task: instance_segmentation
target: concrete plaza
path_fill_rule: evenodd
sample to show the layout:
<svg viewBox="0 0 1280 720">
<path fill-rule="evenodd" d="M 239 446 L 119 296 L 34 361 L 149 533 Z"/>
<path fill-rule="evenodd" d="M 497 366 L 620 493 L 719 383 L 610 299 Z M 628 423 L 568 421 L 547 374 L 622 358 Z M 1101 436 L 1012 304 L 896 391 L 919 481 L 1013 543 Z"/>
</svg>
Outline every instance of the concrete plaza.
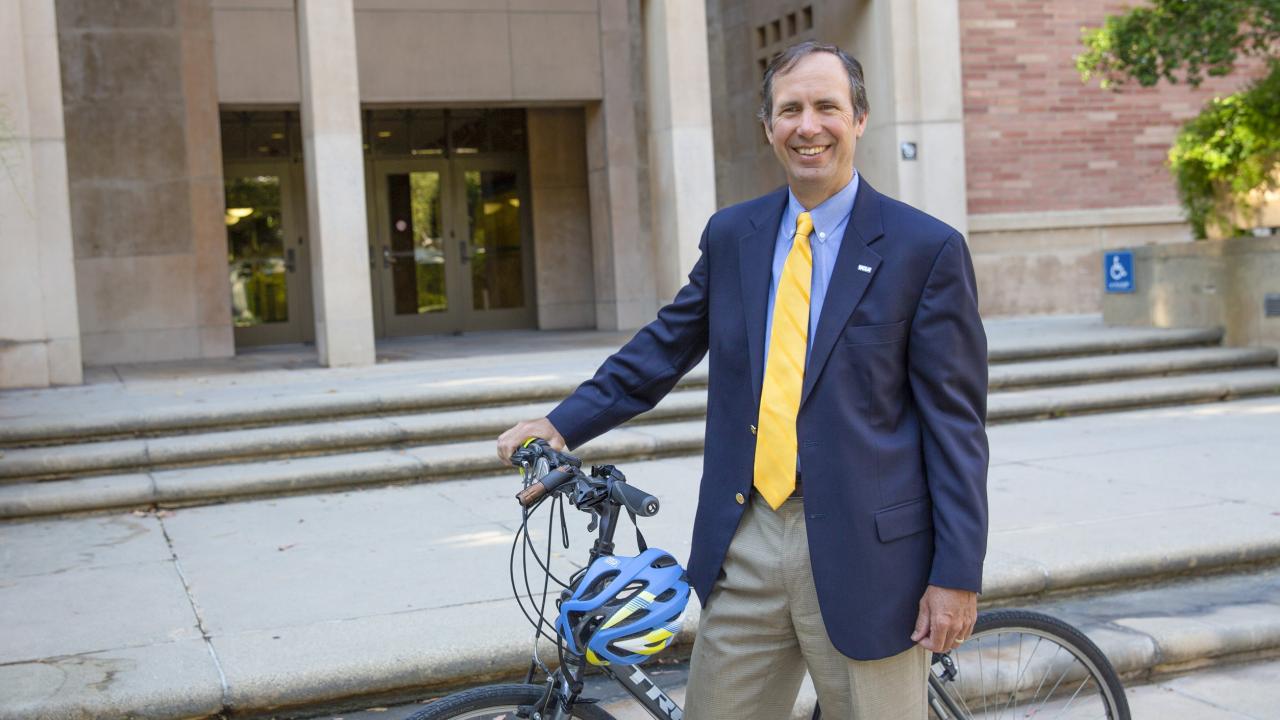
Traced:
<svg viewBox="0 0 1280 720">
<path fill-rule="evenodd" d="M 0 655 L 0 717 L 196 717 L 240 710 L 257 714 L 323 703 L 468 684 L 512 673 L 529 657 L 531 631 L 512 600 L 506 565 L 519 514 L 512 498 L 518 478 L 506 475 L 154 511 L 123 512 L 0 524 L 0 626 L 7 628 Z M 990 487 L 992 530 L 984 602 L 1055 600 L 1054 591 L 1136 581 L 1280 557 L 1279 397 L 1155 409 L 993 427 Z M 1139 676 L 1180 664 L 1280 648 L 1280 600 L 1274 575 L 1235 577 L 1235 590 L 1211 592 L 1210 608 L 1155 604 L 1141 611 L 1118 602 L 1101 615 L 1074 612 L 1123 670 Z M 663 512 L 644 524 L 650 541 L 686 556 L 700 459 L 679 457 L 626 464 L 629 479 L 663 499 Z M 585 517 L 569 517 L 573 550 L 554 547 L 556 567 L 566 571 L 586 553 Z M 539 524 L 534 538 L 545 542 L 547 526 Z"/>
</svg>

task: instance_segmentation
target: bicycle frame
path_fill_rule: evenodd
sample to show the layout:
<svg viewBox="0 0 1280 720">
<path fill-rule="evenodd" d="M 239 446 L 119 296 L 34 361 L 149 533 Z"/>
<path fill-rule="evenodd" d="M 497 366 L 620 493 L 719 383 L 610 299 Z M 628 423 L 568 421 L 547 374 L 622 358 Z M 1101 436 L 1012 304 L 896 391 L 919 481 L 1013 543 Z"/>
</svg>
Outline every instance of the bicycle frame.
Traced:
<svg viewBox="0 0 1280 720">
<path fill-rule="evenodd" d="M 631 666 L 624 669 L 615 670 L 610 667 L 602 668 L 606 674 L 618 683 L 657 720 L 683 720 L 683 710 L 638 666 Z"/>
<path fill-rule="evenodd" d="M 638 666 L 619 667 L 601 666 L 600 670 L 623 688 L 656 720 L 683 720 L 683 710 Z M 568 698 L 571 694 L 571 676 L 567 674 L 564 667 L 556 670 L 548 680 L 550 687 L 542 702 L 544 706 L 540 720 L 570 720 L 571 711 L 566 707 Z"/>
<path fill-rule="evenodd" d="M 616 669 L 610 666 L 604 666 L 600 668 L 605 675 L 617 683 L 656 720 L 683 720 L 683 709 L 662 690 L 653 679 L 648 676 L 639 665 Z M 928 704 L 936 715 L 944 720 L 964 717 L 963 712 L 943 687 L 937 677 L 931 671 L 928 680 Z M 544 720 L 570 720 L 564 712 L 564 704 L 562 700 L 555 703 L 556 711 L 550 715 L 544 715 Z M 561 671 L 556 671 L 557 690 L 565 680 Z M 815 706 L 812 720 L 821 720 L 820 708 Z M 553 691 L 553 696 L 560 693 Z"/>
</svg>

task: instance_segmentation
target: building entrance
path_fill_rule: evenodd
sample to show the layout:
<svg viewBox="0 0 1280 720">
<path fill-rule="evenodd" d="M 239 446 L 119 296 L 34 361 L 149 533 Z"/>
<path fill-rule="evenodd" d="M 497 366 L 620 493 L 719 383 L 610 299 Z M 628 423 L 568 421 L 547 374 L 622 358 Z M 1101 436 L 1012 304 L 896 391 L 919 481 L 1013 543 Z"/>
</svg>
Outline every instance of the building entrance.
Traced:
<svg viewBox="0 0 1280 720">
<path fill-rule="evenodd" d="M 534 327 L 536 321 L 524 114 L 522 110 L 389 109 L 364 111 L 367 205 L 375 328 L 379 337 Z M 237 347 L 313 341 L 314 337 L 301 133 L 296 111 L 232 111 L 221 112 L 231 310 Z"/>
<path fill-rule="evenodd" d="M 368 182 L 373 283 L 379 336 L 392 336 L 532 327 L 536 321 L 533 288 L 532 260 L 523 112 L 517 111 L 370 110 L 365 119 L 372 143 Z"/>
<path fill-rule="evenodd" d="M 375 303 L 381 316 L 382 334 L 387 336 L 518 328 L 532 325 L 528 252 L 524 172 L 515 164 L 494 159 L 423 160 L 373 162 L 374 213 Z"/>
</svg>

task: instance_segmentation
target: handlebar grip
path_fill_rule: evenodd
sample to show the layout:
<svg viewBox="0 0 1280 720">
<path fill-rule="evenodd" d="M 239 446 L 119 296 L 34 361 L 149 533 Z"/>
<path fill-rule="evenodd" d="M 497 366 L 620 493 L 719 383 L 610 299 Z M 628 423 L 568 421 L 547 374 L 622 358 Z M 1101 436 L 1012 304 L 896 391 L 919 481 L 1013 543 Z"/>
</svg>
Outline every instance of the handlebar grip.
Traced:
<svg viewBox="0 0 1280 720">
<path fill-rule="evenodd" d="M 655 515 L 659 509 L 659 502 L 657 498 L 644 491 L 623 482 L 614 482 L 611 487 L 610 494 L 612 499 L 625 507 L 630 511 L 640 516 L 647 517 Z"/>
<path fill-rule="evenodd" d="M 559 487 L 572 480 L 575 476 L 571 468 L 564 466 L 551 471 L 539 481 L 532 484 L 516 495 L 518 502 L 524 507 L 528 507 L 547 494 L 556 491 Z"/>
</svg>

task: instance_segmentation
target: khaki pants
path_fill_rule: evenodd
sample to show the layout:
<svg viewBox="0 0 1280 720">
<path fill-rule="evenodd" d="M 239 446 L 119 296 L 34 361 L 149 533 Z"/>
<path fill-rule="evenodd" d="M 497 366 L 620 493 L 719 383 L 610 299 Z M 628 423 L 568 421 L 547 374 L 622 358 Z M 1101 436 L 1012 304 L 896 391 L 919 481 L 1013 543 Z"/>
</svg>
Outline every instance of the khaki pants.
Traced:
<svg viewBox="0 0 1280 720">
<path fill-rule="evenodd" d="M 824 720 L 922 720 L 926 719 L 928 652 L 918 645 L 893 657 L 872 661 L 857 661 L 845 657 L 830 643 L 822 620 L 810 565 L 802 499 L 790 498 L 775 512 L 754 492 L 730 547 L 721 579 L 717 582 L 702 615 L 693 650 L 685 704 L 686 720 L 788 720 L 806 669 L 812 676 Z"/>
</svg>

